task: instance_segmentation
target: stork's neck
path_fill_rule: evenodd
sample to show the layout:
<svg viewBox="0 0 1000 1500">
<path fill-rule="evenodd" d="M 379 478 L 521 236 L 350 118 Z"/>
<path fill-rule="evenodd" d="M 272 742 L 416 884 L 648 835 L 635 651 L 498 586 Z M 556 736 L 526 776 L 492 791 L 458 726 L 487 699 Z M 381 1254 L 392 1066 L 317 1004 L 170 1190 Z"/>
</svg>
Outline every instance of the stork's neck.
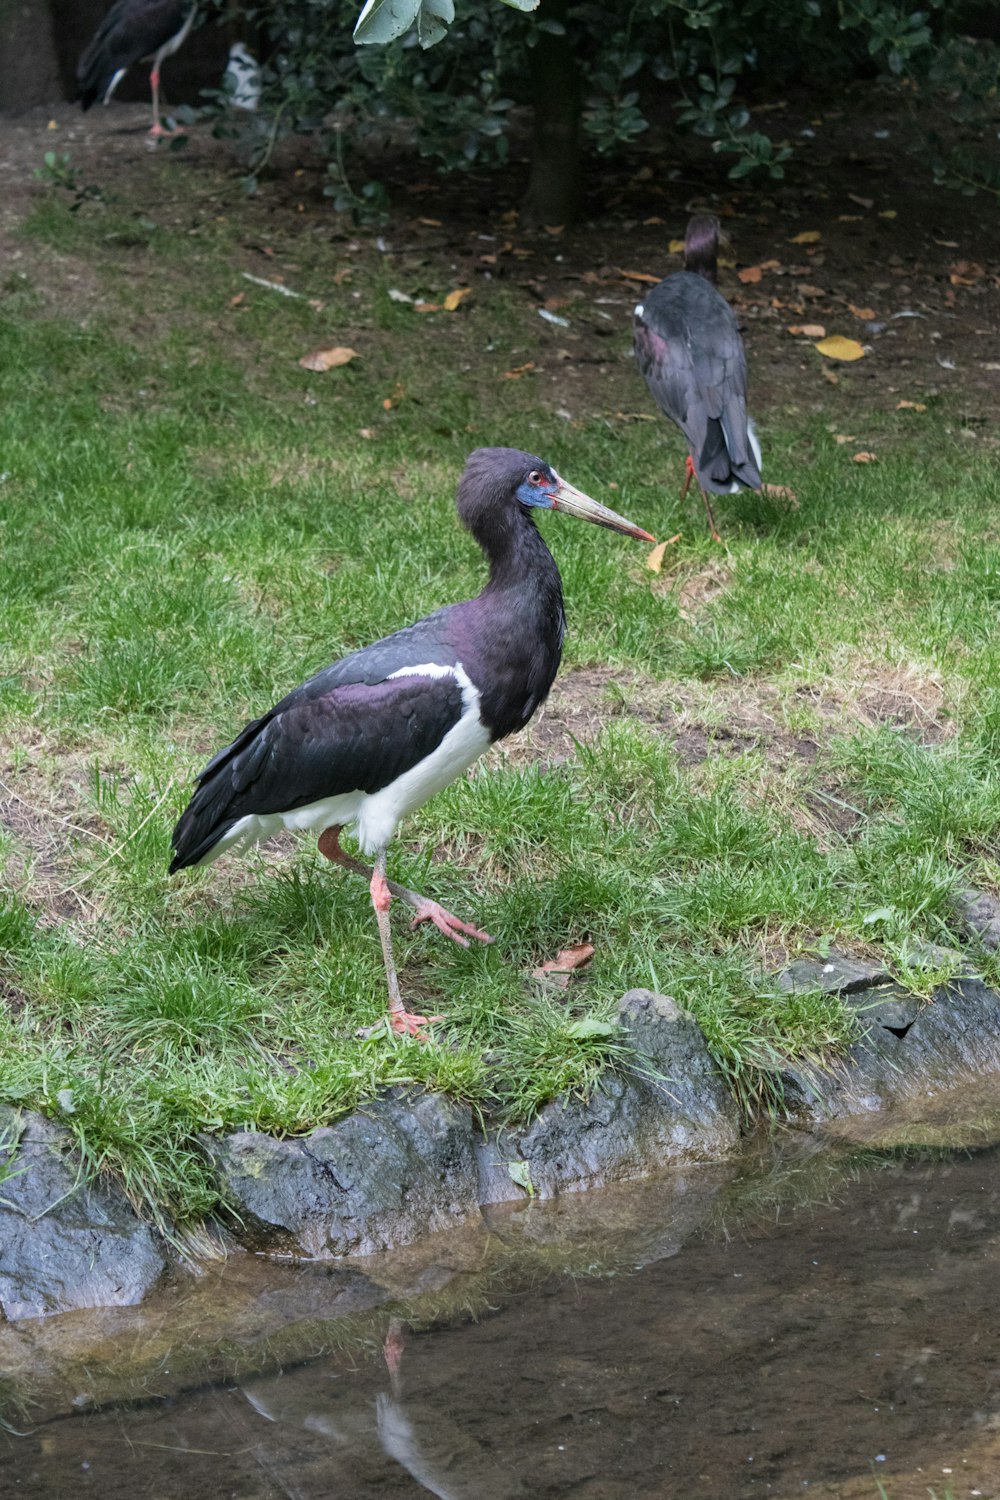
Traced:
<svg viewBox="0 0 1000 1500">
<path fill-rule="evenodd" d="M 557 565 L 531 517 L 518 508 L 502 514 L 502 526 L 493 527 L 486 536 L 476 535 L 489 563 L 489 579 L 483 594 L 522 593 L 528 598 L 544 596 L 561 598 L 561 585 Z"/>
</svg>

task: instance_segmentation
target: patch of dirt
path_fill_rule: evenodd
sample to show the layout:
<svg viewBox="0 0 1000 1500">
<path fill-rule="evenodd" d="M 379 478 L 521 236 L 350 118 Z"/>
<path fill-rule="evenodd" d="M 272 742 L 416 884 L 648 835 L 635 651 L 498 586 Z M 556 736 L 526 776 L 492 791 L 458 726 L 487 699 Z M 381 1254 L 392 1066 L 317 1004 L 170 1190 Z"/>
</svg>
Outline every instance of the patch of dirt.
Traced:
<svg viewBox="0 0 1000 1500">
<path fill-rule="evenodd" d="M 87 897 L 86 891 L 72 888 L 79 879 L 79 864 L 72 848 L 81 836 L 104 843 L 98 819 L 88 817 L 82 808 L 79 783 L 62 782 L 56 791 L 43 782 L 41 774 L 19 777 L 24 789 L 16 789 L 10 784 L 16 773 L 9 767 L 4 767 L 0 788 L 0 826 L 10 835 L 11 843 L 2 867 L 4 885 L 13 891 L 23 887 L 29 894 L 30 906 L 38 912 L 43 925 L 56 926 L 65 921 L 92 921 L 100 912 Z"/>
<path fill-rule="evenodd" d="M 256 198 L 241 197 L 232 149 L 197 125 L 184 151 L 150 157 L 145 145 L 146 105 L 117 104 L 83 115 L 68 103 L 0 120 L 0 254 L 10 282 L 23 270 L 47 309 L 86 321 L 110 297 L 94 267 L 19 235 L 20 222 L 44 194 L 70 195 L 36 180 L 46 151 L 68 152 L 79 183 L 112 199 L 117 217 L 104 256 L 116 273 L 149 290 L 151 325 L 168 319 L 157 290 L 187 272 L 157 254 L 144 218 L 197 235 L 221 217 L 238 227 L 241 255 L 233 280 L 247 297 L 265 295 L 239 279 L 244 270 L 313 295 L 333 274 L 358 293 L 357 314 L 337 329 L 338 342 L 364 341 L 366 355 L 393 391 L 391 336 L 374 324 L 364 303 L 373 278 L 388 273 L 407 294 L 438 298 L 453 287 L 472 289 L 458 313 L 423 317 L 429 359 L 445 360 L 471 392 L 487 400 L 498 378 L 531 381 L 535 395 L 570 422 L 602 416 L 613 429 L 639 418 L 657 421 L 630 353 L 631 310 L 645 278 L 680 268 L 667 248 L 694 205 L 711 207 L 721 215 L 733 249 L 721 283 L 744 324 L 754 411 L 824 411 L 863 448 L 904 441 L 928 403 L 945 409 L 967 442 L 998 441 L 997 371 L 1000 364 L 1000 204 L 987 193 L 971 199 L 933 186 L 924 156 L 911 147 L 914 124 L 890 93 L 860 84 L 828 111 L 813 94 L 781 101 L 781 131 L 797 144 L 783 181 L 737 185 L 726 179 L 726 160 L 663 121 L 618 161 L 589 160 L 587 220 L 566 230 L 532 232 L 517 225 L 516 210 L 527 172 L 515 139 L 510 168 L 498 175 L 475 171 L 437 180 L 404 152 L 357 166 L 385 181 L 393 196 L 394 220 L 381 232 L 358 229 L 330 209 L 325 166 L 306 139 L 282 143 L 276 156 L 280 174 L 264 180 Z M 498 286 L 513 294 L 525 314 L 514 330 L 519 348 L 491 354 L 477 313 Z M 867 357 L 847 366 L 822 359 L 809 340 L 788 331 L 806 321 L 862 341 Z M 230 353 L 240 351 L 239 308 L 219 313 Z M 323 243 L 328 247 L 324 277 L 303 269 Z M 536 317 L 546 304 L 569 322 L 562 328 Z M 754 284 L 737 279 L 749 267 L 766 267 Z M 804 228 L 820 233 L 816 243 L 792 244 Z M 248 367 L 260 357 L 256 344 L 246 345 Z M 121 332 L 148 339 L 149 325 Z M 665 445 L 664 482 L 673 463 Z M 130 235 L 122 213 L 137 222 Z"/>
</svg>

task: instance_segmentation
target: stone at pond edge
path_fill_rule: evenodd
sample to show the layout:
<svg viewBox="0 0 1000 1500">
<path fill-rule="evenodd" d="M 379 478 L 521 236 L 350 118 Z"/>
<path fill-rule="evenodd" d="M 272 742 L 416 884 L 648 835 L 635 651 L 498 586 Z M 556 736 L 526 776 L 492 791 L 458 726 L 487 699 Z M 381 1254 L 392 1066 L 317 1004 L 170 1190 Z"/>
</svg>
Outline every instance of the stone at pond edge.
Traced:
<svg viewBox="0 0 1000 1500">
<path fill-rule="evenodd" d="M 154 1231 L 139 1220 L 121 1192 L 104 1186 L 85 1184 L 70 1132 L 36 1114 L 0 1107 L 0 1168 L 7 1172 L 0 1180 L 0 1315 L 12 1320 L 84 1308 L 133 1305 L 141 1301 L 165 1269 L 166 1259 Z"/>
<path fill-rule="evenodd" d="M 540 1197 L 646 1176 L 664 1166 L 691 1161 L 717 1161 L 734 1148 L 740 1134 L 736 1103 L 714 1064 L 697 1021 L 670 998 L 645 990 L 632 990 L 620 1001 L 619 1016 L 625 1039 L 641 1057 L 636 1066 L 623 1076 L 607 1073 L 586 1102 L 567 1095 L 546 1105 L 526 1129 L 494 1132 L 478 1147 L 481 1201 L 485 1204 L 507 1201 L 524 1195 L 508 1170 L 513 1162 L 526 1166 L 532 1189 Z"/>
<path fill-rule="evenodd" d="M 280 1140 L 255 1132 L 242 1132 L 224 1138 L 202 1137 L 202 1144 L 215 1166 L 223 1199 L 245 1226 L 239 1237 L 262 1248 L 296 1251 L 312 1256 L 364 1254 L 405 1245 L 421 1235 L 452 1226 L 457 1219 L 479 1209 L 471 1111 L 437 1094 L 392 1092 L 330 1127 L 318 1128 L 302 1139 Z"/>
<path fill-rule="evenodd" d="M 795 960 L 776 975 L 776 982 L 779 992 L 793 994 L 819 990 L 831 994 L 847 994 L 891 981 L 891 976 L 884 965 L 876 965 L 831 947 L 826 957 L 806 957 Z"/>
<path fill-rule="evenodd" d="M 933 1000 L 925 1001 L 893 985 L 847 995 L 844 1000 L 855 1008 L 864 1033 L 845 1056 L 822 1069 L 805 1063 L 787 1067 L 781 1074 L 786 1105 L 793 1114 L 812 1122 L 876 1111 L 961 1081 L 966 1076 L 1000 1068 L 1000 995 L 974 976 L 964 976 L 935 990 Z"/>
<path fill-rule="evenodd" d="M 1000 948 L 1000 901 L 993 895 L 973 889 L 958 891 L 955 902 L 960 923 L 968 935 L 977 939 L 986 950 L 995 951 Z"/>
</svg>

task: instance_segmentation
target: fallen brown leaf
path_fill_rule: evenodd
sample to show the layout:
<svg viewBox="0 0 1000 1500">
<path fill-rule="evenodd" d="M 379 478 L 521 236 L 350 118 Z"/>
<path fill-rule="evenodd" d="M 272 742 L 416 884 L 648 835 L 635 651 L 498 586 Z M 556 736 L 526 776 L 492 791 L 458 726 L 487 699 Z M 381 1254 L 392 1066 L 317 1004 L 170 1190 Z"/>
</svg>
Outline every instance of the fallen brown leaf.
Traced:
<svg viewBox="0 0 1000 1500">
<path fill-rule="evenodd" d="M 506 379 L 518 379 L 524 374 L 535 369 L 535 363 L 530 361 L 520 366 L 513 368 L 503 373 L 501 378 Z"/>
<path fill-rule="evenodd" d="M 419 301 L 414 304 L 414 310 L 419 313 L 432 313 L 442 310 L 441 305 L 429 302 Z"/>
<path fill-rule="evenodd" d="M 806 283 L 799 283 L 797 287 L 798 294 L 807 299 L 812 299 L 824 297 L 826 293 L 824 289 L 815 285 Z"/>
<path fill-rule="evenodd" d="M 335 285 L 340 285 L 351 279 L 354 270 L 350 267 L 340 267 L 334 274 L 332 279 Z"/>
<path fill-rule="evenodd" d="M 927 409 L 925 403 L 917 402 L 906 399 L 900 399 L 897 404 L 896 410 L 913 410 L 921 413 Z"/>
<path fill-rule="evenodd" d="M 443 305 L 445 310 L 450 311 L 456 310 L 463 300 L 471 294 L 471 288 L 457 288 L 451 291 L 446 295 Z"/>
<path fill-rule="evenodd" d="M 229 299 L 228 306 L 231 308 L 235 308 L 241 306 L 245 300 L 245 293 L 241 292 Z"/>
<path fill-rule="evenodd" d="M 437 228 L 442 227 L 442 221 L 432 217 L 420 217 L 415 221 L 419 224 L 428 227 L 433 227 Z"/>
<path fill-rule="evenodd" d="M 793 508 L 798 508 L 798 502 L 797 493 L 792 488 L 783 485 L 764 483 L 761 487 L 761 493 L 772 499 L 779 499 L 788 501 Z"/>
<path fill-rule="evenodd" d="M 738 271 L 737 275 L 741 283 L 746 284 L 758 284 L 762 279 L 763 273 L 760 265 L 754 265 Z"/>
<path fill-rule="evenodd" d="M 816 230 L 807 230 L 801 232 L 790 239 L 787 243 L 794 244 L 813 244 L 820 241 L 822 237 L 820 231 Z"/>
<path fill-rule="evenodd" d="M 619 275 L 628 280 L 651 284 L 657 284 L 661 278 L 651 274 L 635 271 L 631 271 L 617 268 Z"/>
<path fill-rule="evenodd" d="M 592 943 L 581 943 L 560 951 L 554 960 L 548 960 L 532 971 L 532 978 L 547 980 L 561 988 L 568 988 L 573 973 L 588 965 L 594 956 L 595 949 Z"/>
<path fill-rule="evenodd" d="M 871 321 L 875 319 L 876 315 L 875 310 L 869 307 L 860 307 L 850 303 L 849 302 L 848 306 L 851 313 L 860 320 L 867 321 Z"/>
<path fill-rule="evenodd" d="M 840 434 L 835 434 L 834 439 L 837 444 L 841 445 L 856 441 L 858 441 L 854 435 Z"/>
<path fill-rule="evenodd" d="M 863 347 L 858 341 L 838 335 L 834 335 L 823 339 L 814 346 L 820 354 L 827 358 L 846 362 L 850 362 L 863 358 L 865 352 Z"/>
<path fill-rule="evenodd" d="M 853 461 L 857 463 L 867 464 L 874 463 L 878 461 L 876 453 L 868 451 L 861 451 L 853 455 Z"/>
<path fill-rule="evenodd" d="M 802 335 L 814 339 L 821 339 L 825 337 L 826 331 L 824 325 L 808 323 L 810 324 L 794 325 L 789 326 L 787 331 L 791 334 L 796 335 Z"/>
<path fill-rule="evenodd" d="M 887 209 L 879 212 L 879 217 L 886 219 L 895 219 L 897 216 L 897 211 L 893 209 Z"/>
<path fill-rule="evenodd" d="M 665 553 L 668 547 L 676 543 L 682 534 L 678 533 L 672 537 L 654 547 L 646 557 L 646 566 L 650 571 L 661 572 Z"/>
<path fill-rule="evenodd" d="M 669 253 L 674 254 L 682 254 L 685 247 L 685 243 L 683 239 L 670 239 L 668 247 Z"/>
<path fill-rule="evenodd" d="M 342 346 L 338 346 L 326 349 L 317 349 L 301 357 L 298 362 L 301 367 L 308 370 L 318 372 L 324 372 L 337 367 L 345 365 L 357 357 L 356 351 L 351 348 Z"/>
</svg>

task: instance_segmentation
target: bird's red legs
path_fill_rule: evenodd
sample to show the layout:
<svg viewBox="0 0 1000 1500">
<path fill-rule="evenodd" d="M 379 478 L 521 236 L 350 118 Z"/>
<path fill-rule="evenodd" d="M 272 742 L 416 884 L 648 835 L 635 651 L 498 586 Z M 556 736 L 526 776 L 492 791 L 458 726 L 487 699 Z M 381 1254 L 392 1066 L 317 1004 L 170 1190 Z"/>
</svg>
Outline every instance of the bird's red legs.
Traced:
<svg viewBox="0 0 1000 1500">
<path fill-rule="evenodd" d="M 680 497 L 682 503 L 685 499 L 692 480 L 695 476 L 695 469 L 691 455 L 686 456 L 685 465 L 685 478 Z"/>
<path fill-rule="evenodd" d="M 711 536 L 713 540 L 721 543 L 722 539 L 717 529 L 711 505 L 707 493 L 699 484 L 699 488 L 705 508 Z M 680 498 L 682 502 L 685 500 L 692 478 L 697 478 L 694 464 L 690 453 L 685 460 L 685 479 Z"/>
<path fill-rule="evenodd" d="M 154 65 L 150 76 L 152 91 L 152 102 L 153 122 L 148 135 L 148 144 L 154 148 L 159 138 L 171 138 L 183 132 L 176 129 L 170 130 L 160 122 L 159 105 L 160 72 L 158 65 Z"/>
<path fill-rule="evenodd" d="M 419 1038 L 425 1038 L 424 1027 L 443 1018 L 439 1016 L 429 1017 L 407 1011 L 403 1005 L 392 950 L 389 917 L 391 895 L 384 872 L 385 854 L 384 849 L 379 855 L 370 880 L 370 893 L 376 916 L 382 948 L 389 995 L 389 1024 L 394 1031 Z"/>
<path fill-rule="evenodd" d="M 394 1399 L 399 1400 L 401 1396 L 401 1381 L 400 1370 L 404 1347 L 404 1323 L 399 1318 L 391 1318 L 383 1347 L 383 1353 L 389 1376 Z"/>
<path fill-rule="evenodd" d="M 445 935 L 460 945 L 468 948 L 468 936 L 485 943 L 493 942 L 493 937 L 470 924 L 465 923 L 449 912 L 438 903 L 387 878 L 385 884 L 390 894 L 406 902 L 416 912 L 410 924 L 414 926 L 429 920 Z M 374 873 L 371 867 L 345 853 L 339 845 L 339 826 L 334 826 L 323 831 L 319 839 L 319 851 L 332 861 L 370 880 Z"/>
<path fill-rule="evenodd" d="M 487 943 L 494 940 L 469 924 L 463 923 L 437 904 L 385 877 L 385 850 L 380 851 L 374 870 L 344 852 L 339 843 L 339 825 L 324 829 L 318 840 L 319 851 L 331 861 L 368 878 L 381 941 L 389 995 L 389 1021 L 393 1030 L 418 1037 L 424 1037 L 424 1027 L 443 1018 L 439 1016 L 429 1017 L 407 1012 L 403 1004 L 392 951 L 389 912 L 392 895 L 397 896 L 415 909 L 414 925 L 424 920 L 432 920 L 441 931 L 463 946 L 468 946 L 468 939 L 462 936 L 463 931 Z"/>
</svg>

